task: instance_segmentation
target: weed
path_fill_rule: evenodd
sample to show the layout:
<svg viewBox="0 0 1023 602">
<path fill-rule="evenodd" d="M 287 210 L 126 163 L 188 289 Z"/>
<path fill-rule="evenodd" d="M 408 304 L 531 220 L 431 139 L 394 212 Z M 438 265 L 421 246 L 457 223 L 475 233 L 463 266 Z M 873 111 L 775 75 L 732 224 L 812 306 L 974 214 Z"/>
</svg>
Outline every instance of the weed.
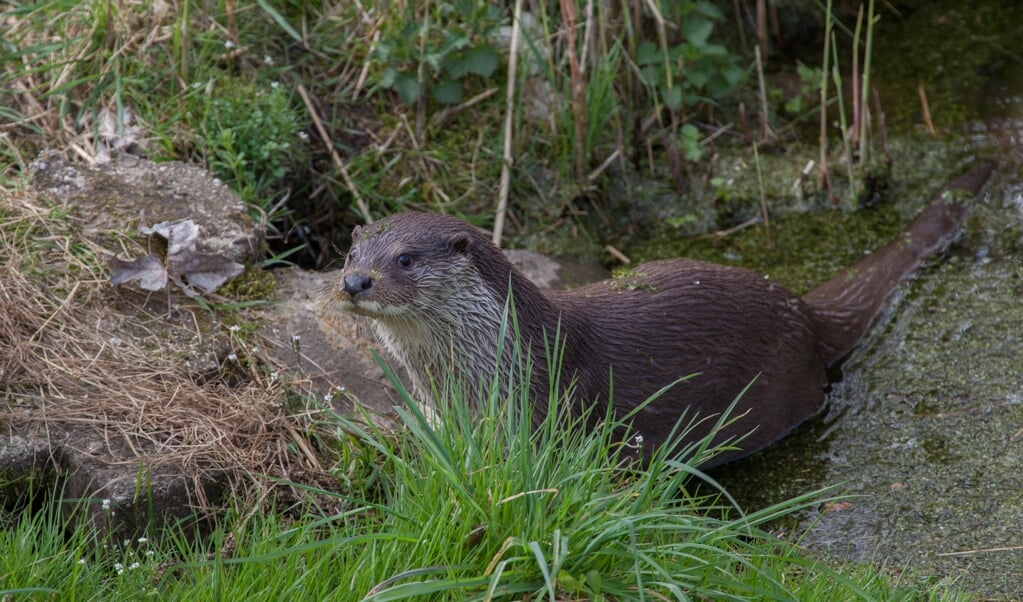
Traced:
<svg viewBox="0 0 1023 602">
<path fill-rule="evenodd" d="M 469 76 L 488 78 L 497 69 L 499 62 L 498 52 L 492 41 L 503 18 L 501 12 L 496 6 L 485 0 L 455 0 L 436 4 L 424 3 L 419 11 L 415 4 L 405 5 L 404 18 L 388 20 L 373 51 L 373 59 L 379 71 L 377 83 L 379 87 L 395 91 L 406 104 L 413 105 L 421 101 L 424 94 L 429 93 L 435 101 L 444 104 L 456 104 L 463 99 L 463 88 Z"/>
<path fill-rule="evenodd" d="M 194 116 L 194 126 L 207 147 L 205 152 L 210 168 L 236 191 L 245 201 L 270 209 L 272 191 L 278 190 L 307 159 L 308 151 L 304 130 L 306 121 L 295 105 L 291 96 L 279 85 L 271 85 L 268 90 L 235 78 L 222 78 L 217 83 L 215 93 L 207 96 L 198 116 Z M 274 222 L 276 216 L 269 216 Z"/>
</svg>

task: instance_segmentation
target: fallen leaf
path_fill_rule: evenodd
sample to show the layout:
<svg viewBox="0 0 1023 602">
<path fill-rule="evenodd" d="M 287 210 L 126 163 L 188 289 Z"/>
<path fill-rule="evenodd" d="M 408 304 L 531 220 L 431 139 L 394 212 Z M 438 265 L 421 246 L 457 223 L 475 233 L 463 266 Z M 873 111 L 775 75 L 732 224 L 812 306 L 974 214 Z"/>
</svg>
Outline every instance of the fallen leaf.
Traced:
<svg viewBox="0 0 1023 602">
<path fill-rule="evenodd" d="M 161 260 L 153 255 L 147 255 L 131 261 L 125 261 L 113 256 L 108 257 L 107 261 L 111 272 L 110 282 L 115 286 L 131 280 L 137 280 L 142 289 L 152 291 L 158 291 L 167 286 L 168 273 Z"/>
<path fill-rule="evenodd" d="M 189 289 L 193 287 L 198 287 L 208 294 L 215 292 L 217 288 L 229 279 L 239 274 L 244 270 L 244 266 L 220 255 L 197 253 L 189 250 L 180 252 L 174 255 L 169 255 L 169 272 L 179 278 L 183 277 L 187 282 L 187 286 L 182 286 L 182 290 L 191 296 Z M 181 286 L 177 279 L 175 280 Z"/>
<path fill-rule="evenodd" d="M 132 261 L 124 261 L 111 256 L 108 260 L 111 271 L 111 282 L 116 285 L 132 280 L 138 280 L 142 289 L 154 291 L 166 288 L 169 279 L 179 286 L 184 293 L 192 298 L 198 296 L 195 287 L 208 294 L 213 294 L 225 281 L 243 272 L 244 266 L 224 256 L 197 252 L 196 248 L 200 228 L 190 219 L 172 222 L 168 221 L 157 223 L 150 227 L 139 227 L 140 234 L 149 236 L 158 235 L 167 240 L 167 259 L 165 264 L 157 256 L 148 255 Z"/>
<path fill-rule="evenodd" d="M 158 234 L 167 240 L 168 248 L 167 252 L 169 260 L 173 255 L 186 251 L 194 251 L 198 240 L 199 230 L 198 225 L 190 219 L 173 222 L 164 221 L 156 224 L 151 227 L 140 227 L 139 232 L 144 235 Z"/>
</svg>

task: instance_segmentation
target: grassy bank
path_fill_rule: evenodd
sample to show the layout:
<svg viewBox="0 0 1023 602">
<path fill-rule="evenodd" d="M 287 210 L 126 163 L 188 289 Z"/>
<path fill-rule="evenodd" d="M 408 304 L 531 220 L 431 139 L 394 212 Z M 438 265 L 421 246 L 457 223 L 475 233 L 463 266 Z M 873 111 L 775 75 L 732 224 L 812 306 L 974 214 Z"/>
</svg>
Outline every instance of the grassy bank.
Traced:
<svg viewBox="0 0 1023 602">
<path fill-rule="evenodd" d="M 200 537 L 173 530 L 129 542 L 101 541 L 87 527 L 65 533 L 53 500 L 21 518 L 4 513 L 0 544 L 0 594 L 67 600 L 212 599 L 377 600 L 418 599 L 453 600 L 700 600 L 962 600 L 945 588 L 904 585 L 892 574 L 867 568 L 835 569 L 766 529 L 771 520 L 825 502 L 828 492 L 817 492 L 748 514 L 741 513 L 712 482 L 678 459 L 655 458 L 648 469 L 621 467 L 613 420 L 588 435 L 570 425 L 575 420 L 557 411 L 535 432 L 531 425 L 529 401 L 517 393 L 507 400 L 492 396 L 474 420 L 457 394 L 442 402 L 437 421 L 426 417 L 405 393 L 401 430 L 386 434 L 337 416 L 329 421 L 347 450 L 338 457 L 338 471 L 358 465 L 363 478 L 332 491 L 307 489 L 308 501 L 299 507 L 267 512 L 239 508 L 222 518 L 212 534 Z M 692 495 L 696 482 L 704 493 Z"/>
</svg>

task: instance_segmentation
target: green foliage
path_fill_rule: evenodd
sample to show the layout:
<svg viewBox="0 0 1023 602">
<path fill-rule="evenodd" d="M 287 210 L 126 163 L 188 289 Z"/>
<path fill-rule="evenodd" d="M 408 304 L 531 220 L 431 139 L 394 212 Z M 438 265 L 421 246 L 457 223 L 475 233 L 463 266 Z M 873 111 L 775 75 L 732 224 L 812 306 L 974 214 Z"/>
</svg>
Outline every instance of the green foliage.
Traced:
<svg viewBox="0 0 1023 602">
<path fill-rule="evenodd" d="M 773 88 L 767 91 L 773 100 L 780 102 L 784 113 L 795 116 L 817 108 L 822 71 L 820 67 L 810 67 L 798 62 L 796 69 L 796 73 L 800 87 L 794 93 L 787 97 L 780 90 Z"/>
<path fill-rule="evenodd" d="M 380 70 L 376 84 L 382 88 L 392 90 L 406 103 L 411 105 L 420 100 L 421 93 L 429 92 L 434 100 L 442 104 L 453 104 L 461 102 L 465 80 L 470 76 L 486 78 L 493 74 L 499 63 L 499 54 L 491 41 L 503 18 L 498 7 L 484 0 L 454 0 L 429 6 L 419 15 L 412 4 L 406 10 L 405 19 L 388 20 L 383 33 L 373 51 L 373 59 Z"/>
<path fill-rule="evenodd" d="M 645 39 L 638 45 L 635 58 L 644 84 L 657 91 L 662 102 L 672 110 L 702 102 L 713 103 L 727 95 L 745 78 L 745 72 L 738 65 L 738 57 L 724 46 L 711 40 L 715 25 L 725 18 L 715 4 L 702 0 L 666 0 L 662 4 L 662 11 L 677 16 L 680 27 L 680 40 L 673 44 L 662 38 L 660 43 Z"/>
<path fill-rule="evenodd" d="M 306 159 L 308 148 L 301 135 L 306 120 L 288 93 L 278 86 L 265 89 L 248 82 L 233 78 L 222 78 L 199 110 L 196 126 L 203 138 L 210 168 L 247 201 L 266 206 L 269 199 L 263 198 L 269 189 L 282 187 L 280 182 L 288 177 L 293 169 Z"/>
</svg>

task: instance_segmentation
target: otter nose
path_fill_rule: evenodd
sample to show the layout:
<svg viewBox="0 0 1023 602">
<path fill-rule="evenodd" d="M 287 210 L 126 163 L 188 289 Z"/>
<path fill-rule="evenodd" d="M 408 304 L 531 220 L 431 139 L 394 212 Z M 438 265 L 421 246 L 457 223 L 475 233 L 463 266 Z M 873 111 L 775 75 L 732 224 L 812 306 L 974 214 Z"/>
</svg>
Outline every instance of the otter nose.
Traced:
<svg viewBox="0 0 1023 602">
<path fill-rule="evenodd" d="M 362 292 L 369 290 L 373 285 L 373 279 L 363 274 L 354 273 L 356 274 L 349 274 L 344 276 L 342 282 L 344 291 L 353 297 Z"/>
</svg>

